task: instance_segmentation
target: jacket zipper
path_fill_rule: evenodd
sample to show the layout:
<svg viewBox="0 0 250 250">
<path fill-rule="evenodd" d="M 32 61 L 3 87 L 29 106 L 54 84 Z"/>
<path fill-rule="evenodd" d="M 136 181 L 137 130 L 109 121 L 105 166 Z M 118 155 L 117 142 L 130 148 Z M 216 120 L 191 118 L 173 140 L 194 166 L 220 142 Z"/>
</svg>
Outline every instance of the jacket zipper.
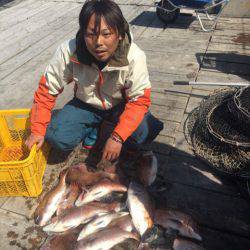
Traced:
<svg viewBox="0 0 250 250">
<path fill-rule="evenodd" d="M 99 80 L 97 86 L 97 91 L 102 103 L 102 105 L 105 111 L 107 109 L 106 107 L 105 100 L 102 98 L 101 93 L 100 87 L 104 84 L 103 76 L 100 70 L 98 70 L 99 78 Z"/>
</svg>

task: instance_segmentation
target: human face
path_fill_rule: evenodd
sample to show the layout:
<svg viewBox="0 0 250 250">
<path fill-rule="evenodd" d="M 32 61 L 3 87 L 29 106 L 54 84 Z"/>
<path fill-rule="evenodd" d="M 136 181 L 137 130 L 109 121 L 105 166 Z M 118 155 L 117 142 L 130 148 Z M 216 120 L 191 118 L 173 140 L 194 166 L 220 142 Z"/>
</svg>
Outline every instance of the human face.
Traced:
<svg viewBox="0 0 250 250">
<path fill-rule="evenodd" d="M 119 41 L 121 38 L 116 30 L 109 28 L 104 18 L 102 16 L 100 23 L 100 31 L 98 35 L 95 31 L 95 14 L 93 14 L 90 18 L 84 37 L 87 48 L 90 53 L 99 61 L 105 62 L 109 60 L 114 53 L 117 48 Z"/>
</svg>

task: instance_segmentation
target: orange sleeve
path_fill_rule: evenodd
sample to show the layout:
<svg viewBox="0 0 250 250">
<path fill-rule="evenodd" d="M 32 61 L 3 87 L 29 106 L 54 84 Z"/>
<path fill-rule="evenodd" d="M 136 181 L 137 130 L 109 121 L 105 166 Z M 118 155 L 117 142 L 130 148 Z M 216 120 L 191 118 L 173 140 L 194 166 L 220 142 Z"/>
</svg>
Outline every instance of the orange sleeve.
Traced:
<svg viewBox="0 0 250 250">
<path fill-rule="evenodd" d="M 53 108 L 55 104 L 56 98 L 56 96 L 50 94 L 49 91 L 48 87 L 46 85 L 46 79 L 43 75 L 39 83 L 39 86 L 34 96 L 34 102 L 31 111 L 31 132 L 36 135 L 40 135 L 44 136 L 46 132 L 47 125 L 49 124 L 51 117 L 51 111 Z"/>
<path fill-rule="evenodd" d="M 118 134 L 123 140 L 124 141 L 135 131 L 142 121 L 146 112 L 147 112 L 149 107 L 151 103 L 150 98 L 150 93 L 151 89 L 149 88 L 144 90 L 144 94 L 136 99 L 136 100 L 130 102 L 128 101 L 125 107 L 125 109 L 121 115 L 118 123 L 114 130 L 114 132 Z"/>
</svg>

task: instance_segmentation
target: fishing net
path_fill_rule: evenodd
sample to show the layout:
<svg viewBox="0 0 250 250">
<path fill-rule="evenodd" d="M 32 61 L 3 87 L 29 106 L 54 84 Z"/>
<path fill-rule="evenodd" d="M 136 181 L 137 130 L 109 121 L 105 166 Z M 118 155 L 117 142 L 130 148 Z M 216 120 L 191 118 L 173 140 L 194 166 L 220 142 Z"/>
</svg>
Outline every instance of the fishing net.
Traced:
<svg viewBox="0 0 250 250">
<path fill-rule="evenodd" d="M 236 117 L 239 115 L 232 115 L 232 113 L 228 107 L 228 103 L 232 101 L 232 98 L 227 98 L 226 100 L 212 108 L 208 114 L 207 119 L 207 124 L 209 132 L 217 138 L 222 141 L 234 145 L 244 147 L 250 147 L 250 132 L 249 125 L 245 122 L 241 121 Z M 238 110 L 236 114 L 240 113 Z"/>
<path fill-rule="evenodd" d="M 249 144 L 250 137 L 245 137 L 231 124 L 233 121 L 226 116 L 228 115 L 232 116 L 223 105 L 230 99 L 232 99 L 237 91 L 234 87 L 229 89 L 222 89 L 214 93 L 202 101 L 199 107 L 193 110 L 186 120 L 184 133 L 188 142 L 193 148 L 194 154 L 224 175 L 246 179 L 250 179 L 250 147 L 241 147 L 236 143 L 235 144 L 226 142 L 225 137 L 228 141 L 229 138 L 236 142 L 243 141 Z M 224 120 L 228 121 L 226 125 Z"/>
<path fill-rule="evenodd" d="M 241 89 L 237 91 L 233 98 L 229 101 L 228 106 L 228 107 L 230 111 L 240 123 L 250 126 L 250 87 L 244 87 L 246 88 L 241 88 Z"/>
</svg>

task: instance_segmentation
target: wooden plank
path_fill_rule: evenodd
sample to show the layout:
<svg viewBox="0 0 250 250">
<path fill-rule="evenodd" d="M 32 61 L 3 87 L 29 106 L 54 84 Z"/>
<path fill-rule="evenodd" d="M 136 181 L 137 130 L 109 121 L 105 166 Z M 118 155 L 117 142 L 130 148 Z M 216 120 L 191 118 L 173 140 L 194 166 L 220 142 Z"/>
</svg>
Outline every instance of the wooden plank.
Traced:
<svg viewBox="0 0 250 250">
<path fill-rule="evenodd" d="M 174 108 L 181 109 L 185 108 L 187 104 L 188 100 L 188 97 L 184 96 L 178 96 L 173 94 L 156 92 L 152 92 L 151 95 L 152 103 L 158 105 L 164 106 L 169 108 L 170 109 Z"/>
<path fill-rule="evenodd" d="M 173 137 L 164 136 L 160 134 L 156 138 L 151 144 L 143 145 L 142 147 L 147 150 L 151 150 L 155 152 L 156 153 L 167 155 L 169 155 L 173 149 L 174 139 Z"/>
<path fill-rule="evenodd" d="M 235 197 L 239 197 L 239 193 L 237 188 L 233 182 L 225 178 L 219 177 L 213 169 L 202 162 L 193 156 L 188 153 L 183 151 L 179 148 L 175 148 L 172 152 L 171 156 L 163 157 L 165 156 L 158 156 L 160 169 L 162 170 L 162 174 L 168 182 L 178 183 L 207 190 L 213 191 L 219 194 L 220 193 L 228 195 Z"/>
<path fill-rule="evenodd" d="M 150 78 L 152 83 L 156 82 L 165 84 L 166 82 L 166 87 L 168 87 L 167 83 L 168 84 L 173 84 L 174 87 L 175 85 L 175 81 L 182 81 L 195 80 L 196 76 L 196 72 L 193 74 L 182 75 L 170 73 L 164 72 L 160 72 L 156 70 L 152 70 L 152 68 L 149 72 Z M 186 91 L 190 91 L 188 90 L 192 87 L 183 85 L 182 86 L 178 85 L 176 85 L 177 87 Z M 164 86 L 163 86 L 160 88 L 164 88 Z"/>
<path fill-rule="evenodd" d="M 3 9 L 1 10 L 0 21 L 4 20 L 7 16 L 8 17 L 13 14 L 20 15 L 29 9 L 29 6 L 31 6 L 37 1 L 33 0 L 25 0 L 27 1 L 22 1 L 15 5 L 10 8 Z"/>
<path fill-rule="evenodd" d="M 2 109 L 18 107 L 28 107 L 23 105 L 29 103 L 29 107 L 31 105 L 33 98 L 33 94 L 37 87 L 38 82 L 45 68 L 52 56 L 55 52 L 57 47 L 64 41 L 68 39 L 73 37 L 76 31 L 72 31 L 73 27 L 70 27 L 70 32 L 62 32 L 63 36 L 59 40 L 55 40 L 55 37 L 51 44 L 43 53 L 38 55 L 24 65 L 18 69 L 12 74 L 7 77 L 4 81 L 2 81 L 5 85 L 1 87 L 2 91 L 0 93 L 0 106 Z M 14 89 L 18 88 L 18 92 L 14 95 L 12 94 Z"/>
<path fill-rule="evenodd" d="M 218 20 L 222 23 L 237 24 L 250 24 L 250 19 L 248 18 L 230 18 L 222 17 Z"/>
<path fill-rule="evenodd" d="M 218 22 L 217 27 L 216 25 L 216 29 L 225 30 L 225 29 L 232 30 L 244 30 L 244 31 L 249 33 L 250 29 L 250 24 L 248 23 L 240 23 L 236 25 L 237 24 L 231 23 Z"/>
<path fill-rule="evenodd" d="M 196 74 L 199 68 L 199 64 L 197 62 L 196 56 L 188 53 L 179 53 L 181 54 L 168 52 L 163 54 L 160 52 L 154 51 L 156 52 L 145 50 L 149 71 L 155 71 L 172 74 L 181 75 L 186 75 L 188 78 Z"/>
<path fill-rule="evenodd" d="M 146 27 L 148 28 L 144 30 L 142 34 L 142 36 L 147 38 L 148 37 L 155 37 L 165 29 L 166 25 L 162 22 L 159 19 L 156 14 L 155 10 L 153 10 L 153 13 L 147 12 L 147 15 L 154 17 L 152 22 Z"/>
<path fill-rule="evenodd" d="M 249 81 L 250 77 L 248 76 L 241 75 L 229 74 L 223 72 L 217 71 L 212 71 L 205 69 L 201 69 L 199 72 L 197 79 L 197 81 L 217 82 L 244 82 Z M 197 88 L 197 86 L 192 86 L 195 88 Z"/>
<path fill-rule="evenodd" d="M 151 78 L 152 79 L 151 82 L 152 85 L 151 90 L 154 92 L 166 93 L 173 94 L 177 96 L 186 96 L 191 92 L 192 86 L 184 85 L 175 85 L 173 82 L 179 80 L 178 79 L 178 78 L 174 78 L 175 79 L 170 82 L 167 81 L 169 80 L 158 82 L 160 81 L 155 81 Z M 182 82 L 183 80 L 184 82 L 183 78 L 179 78 Z"/>
<path fill-rule="evenodd" d="M 197 222 L 202 226 L 217 230 L 228 232 L 229 234 L 233 234 L 245 237 L 250 237 L 250 228 L 249 205 L 246 200 L 236 197 L 221 194 L 195 187 L 178 183 L 173 183 L 169 182 L 167 185 L 167 190 L 159 194 L 159 205 L 171 207 L 192 215 Z"/>
<path fill-rule="evenodd" d="M 164 136 L 172 137 L 172 139 L 175 135 L 177 128 L 179 125 L 179 123 L 171 121 L 160 120 L 164 123 L 164 125 L 163 129 L 160 134 Z"/>
<path fill-rule="evenodd" d="M 37 1 L 35 2 L 30 4 L 27 9 L 25 8 L 18 9 L 17 11 L 22 10 L 23 10 L 23 13 L 15 13 L 11 15 L 15 15 L 15 18 L 10 18 L 10 15 L 6 16 L 5 18 L 1 18 L 1 15 L 0 18 L 0 32 L 1 32 L 8 29 L 13 26 L 18 24 L 28 19 L 42 11 L 47 9 L 52 5 L 51 2 Z"/>
<path fill-rule="evenodd" d="M 76 20 L 79 12 L 79 9 L 77 5 L 76 7 L 71 10 L 68 11 L 63 17 L 64 18 L 58 18 L 58 19 L 54 21 L 49 25 L 42 26 L 36 29 L 35 31 L 28 35 L 22 38 L 22 39 L 10 41 L 4 48 L 3 46 L 3 50 L 0 55 L 0 64 L 9 59 L 17 54 L 18 54 L 32 46 L 34 44 L 40 41 L 46 37 L 52 34 L 58 29 L 59 29 L 66 24 L 72 21 L 72 20 Z"/>
<path fill-rule="evenodd" d="M 223 82 L 221 83 L 225 82 L 230 83 L 230 82 L 234 83 L 239 82 L 245 82 L 250 80 L 250 76 L 244 76 L 229 74 L 224 73 L 217 71 L 218 72 L 213 71 L 205 70 L 207 69 L 202 69 L 201 71 L 200 69 L 197 79 L 197 81 L 208 82 Z M 222 88 L 221 86 L 198 85 L 196 85 L 192 87 L 194 88 L 192 89 L 200 89 L 209 91 L 213 91 L 217 89 Z"/>
<path fill-rule="evenodd" d="M 189 40 L 181 38 L 174 38 L 174 40 L 171 36 L 169 37 L 166 33 L 166 37 L 157 37 L 151 38 L 153 37 L 145 38 L 144 35 L 138 39 L 135 39 L 135 41 L 141 48 L 149 51 L 160 52 L 164 53 L 167 52 L 176 52 L 180 53 L 188 51 L 190 54 L 194 54 L 198 52 L 202 52 L 201 53 L 206 51 L 208 40 L 207 43 L 206 43 L 198 41 L 193 41 L 190 36 Z"/>
<path fill-rule="evenodd" d="M 182 109 L 173 108 L 171 109 L 164 107 L 166 106 L 155 105 L 151 105 L 150 107 L 150 111 L 158 118 L 162 120 L 178 122 L 180 123 L 182 119 L 183 113 L 184 115 L 184 110 Z"/>
<path fill-rule="evenodd" d="M 213 35 L 215 35 L 219 37 L 226 37 L 224 38 L 231 37 L 235 37 L 233 36 L 237 37 L 239 34 L 244 33 L 250 33 L 248 32 L 243 29 L 238 27 L 238 29 L 236 30 L 226 29 L 222 29 L 218 30 L 216 29 L 213 33 Z"/>
<path fill-rule="evenodd" d="M 213 42 L 209 42 L 208 53 L 210 49 L 211 50 L 221 52 L 234 52 L 238 54 L 249 55 L 250 55 L 250 47 L 249 45 L 241 44 L 228 44 Z"/>
<path fill-rule="evenodd" d="M 222 62 L 210 59 L 204 58 L 204 59 L 201 66 L 202 69 L 207 69 L 211 71 L 227 73 L 226 74 L 244 75 L 248 76 L 250 74 L 249 69 L 249 64 L 247 63 L 243 63 L 225 62 L 222 61 Z"/>
<path fill-rule="evenodd" d="M 185 110 L 185 113 L 189 113 L 195 108 L 199 106 L 201 101 L 203 100 L 203 96 L 191 96 L 189 99 L 187 106 Z"/>
<path fill-rule="evenodd" d="M 215 33 L 212 37 L 211 42 L 216 43 L 231 44 L 245 46 L 250 46 L 250 39 L 246 38 L 250 35 L 246 35 L 248 34 L 243 32 L 242 33 L 238 33 L 240 32 L 238 31 L 233 34 L 227 35 L 223 33 L 224 34 L 219 34 Z"/>
<path fill-rule="evenodd" d="M 9 60 L 1 64 L 0 73 L 0 79 L 1 81 L 16 70 L 16 69 L 20 67 L 30 60 L 35 56 L 41 54 L 46 48 L 50 47 L 56 38 L 59 39 L 62 37 L 64 37 L 66 33 L 72 32 L 72 30 L 78 31 L 77 30 L 77 19 L 75 19 L 55 31 L 54 33 L 50 34 L 43 39 L 39 41 Z"/>
<path fill-rule="evenodd" d="M 224 51 L 226 52 L 220 51 L 216 51 L 209 48 L 204 57 L 207 60 L 211 60 L 216 61 L 233 63 L 244 64 L 250 64 L 250 50 L 245 52 L 241 51 L 242 52 L 236 51 Z"/>
<path fill-rule="evenodd" d="M 209 40 L 211 36 L 211 33 L 203 32 L 199 31 L 201 30 L 195 31 L 197 30 L 184 29 L 172 28 L 166 27 L 162 32 L 157 35 L 157 38 L 166 37 L 170 37 L 173 39 L 177 38 L 178 39 L 184 39 L 189 40 L 202 42 L 207 43 Z"/>
<path fill-rule="evenodd" d="M 143 6 L 143 11 L 137 16 L 134 19 L 130 20 L 130 22 L 131 28 L 130 28 L 132 33 L 134 37 L 139 37 L 144 32 L 147 27 L 154 19 L 155 18 L 154 13 L 152 10 L 152 8 L 144 7 Z"/>
<path fill-rule="evenodd" d="M 183 153 L 186 157 L 186 155 L 193 156 L 194 154 L 192 148 L 192 146 L 187 143 L 189 142 L 187 142 L 183 132 L 176 131 L 174 134 L 175 139 L 175 143 L 174 144 L 175 150 L 173 150 L 173 153 L 177 155 L 181 155 L 182 158 Z"/>
<path fill-rule="evenodd" d="M 64 2 L 56 4 L 56 3 L 51 2 L 50 4 L 51 8 L 49 9 L 44 10 L 37 15 L 33 16 L 33 17 L 10 28 L 1 34 L 0 40 L 1 44 L 12 39 L 15 39 L 20 38 L 25 36 L 29 33 L 34 31 L 38 28 L 44 25 L 48 25 L 51 21 L 52 22 L 64 14 L 68 12 L 71 7 L 76 5 L 69 3 L 64 3 Z M 54 7 L 58 10 L 57 11 L 53 11 Z"/>
</svg>

